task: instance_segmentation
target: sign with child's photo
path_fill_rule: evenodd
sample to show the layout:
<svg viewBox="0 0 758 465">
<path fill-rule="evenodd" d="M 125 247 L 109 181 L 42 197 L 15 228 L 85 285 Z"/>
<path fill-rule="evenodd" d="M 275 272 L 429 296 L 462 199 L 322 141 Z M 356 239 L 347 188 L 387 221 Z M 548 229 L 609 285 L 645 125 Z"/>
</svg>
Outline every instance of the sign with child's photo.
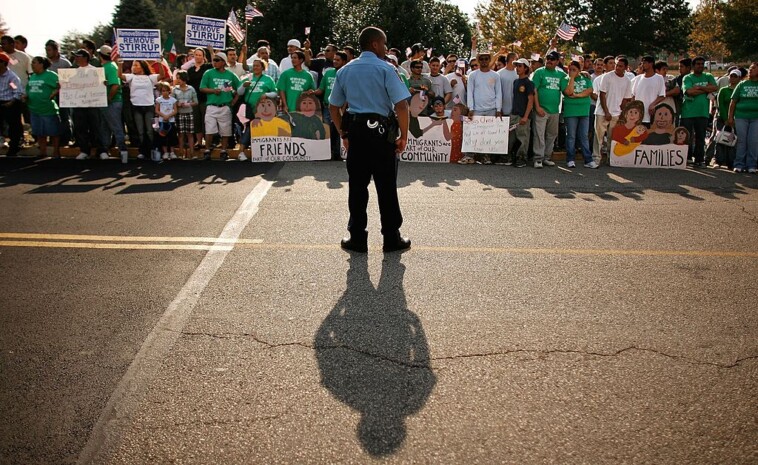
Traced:
<svg viewBox="0 0 758 465">
<path fill-rule="evenodd" d="M 674 111 L 668 104 L 662 104 L 657 106 L 649 129 L 641 123 L 644 112 L 644 104 L 640 101 L 631 101 L 624 109 L 611 133 L 611 139 L 610 162 L 611 166 L 625 167 L 685 169 L 689 150 L 689 133 L 684 127 L 674 127 Z"/>
<path fill-rule="evenodd" d="M 331 158 L 329 125 L 323 121 L 321 106 L 319 100 L 316 96 L 303 94 L 297 100 L 297 112 L 277 114 L 277 100 L 264 95 L 258 100 L 254 113 L 254 117 L 250 122 L 252 162 L 306 161 L 327 160 Z"/>
</svg>

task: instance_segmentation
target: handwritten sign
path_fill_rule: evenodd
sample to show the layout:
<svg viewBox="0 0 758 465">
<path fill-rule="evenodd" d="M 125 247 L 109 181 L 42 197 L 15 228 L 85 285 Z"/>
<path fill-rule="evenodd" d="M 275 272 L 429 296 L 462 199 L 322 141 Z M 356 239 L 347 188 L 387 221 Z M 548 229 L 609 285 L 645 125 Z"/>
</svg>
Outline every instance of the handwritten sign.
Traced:
<svg viewBox="0 0 758 465">
<path fill-rule="evenodd" d="M 67 108 L 107 107 L 107 96 L 105 83 L 104 68 L 91 68 L 59 69 L 60 97 L 60 107 Z"/>
<path fill-rule="evenodd" d="M 504 117 L 500 118 L 496 117 L 479 116 L 475 116 L 472 120 L 465 120 L 463 127 L 463 141 L 462 152 L 467 153 L 507 154 L 509 131 L 509 117 Z"/>
<path fill-rule="evenodd" d="M 426 162 L 449 163 L 451 151 L 452 123 L 451 119 L 434 120 L 428 117 L 413 117 L 410 124 L 415 127 L 410 132 L 406 149 L 400 156 L 400 160 L 410 162 Z"/>
<path fill-rule="evenodd" d="M 154 29 L 117 29 L 117 35 L 116 40 L 120 57 L 125 60 L 159 60 L 161 57 L 161 41 L 160 30 Z"/>
<path fill-rule="evenodd" d="M 621 167 L 648 168 L 686 169 L 686 163 L 688 155 L 688 145 L 683 145 L 670 144 L 664 145 L 639 145 L 629 152 L 624 151 L 625 155 L 617 155 L 615 149 L 618 142 L 613 141 L 611 147 L 611 153 L 610 160 L 611 166 Z"/>
<path fill-rule="evenodd" d="M 197 47 L 206 47 L 211 44 L 214 49 L 226 49 L 226 21 L 222 19 L 209 18 L 187 15 L 186 18 L 185 41 L 185 45 Z"/>
</svg>

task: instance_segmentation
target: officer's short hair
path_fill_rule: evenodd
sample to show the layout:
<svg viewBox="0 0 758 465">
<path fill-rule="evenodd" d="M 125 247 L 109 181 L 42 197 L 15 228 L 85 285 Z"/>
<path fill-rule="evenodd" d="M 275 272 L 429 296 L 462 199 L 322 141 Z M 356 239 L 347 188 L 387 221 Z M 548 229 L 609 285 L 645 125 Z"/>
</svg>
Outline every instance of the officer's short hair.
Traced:
<svg viewBox="0 0 758 465">
<path fill-rule="evenodd" d="M 359 37 L 359 45 L 362 51 L 368 50 L 373 42 L 384 39 L 386 36 L 384 32 L 380 29 L 375 27 L 367 27 L 362 30 Z"/>
</svg>

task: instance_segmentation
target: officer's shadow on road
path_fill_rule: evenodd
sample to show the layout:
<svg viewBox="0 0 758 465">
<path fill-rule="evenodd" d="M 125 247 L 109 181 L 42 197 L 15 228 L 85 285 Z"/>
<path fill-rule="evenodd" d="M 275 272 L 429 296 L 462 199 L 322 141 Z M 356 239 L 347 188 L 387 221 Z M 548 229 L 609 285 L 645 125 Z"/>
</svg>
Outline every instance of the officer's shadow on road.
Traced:
<svg viewBox="0 0 758 465">
<path fill-rule="evenodd" d="M 374 288 L 368 272 L 368 257 L 364 254 L 351 254 L 345 292 L 321 325 L 315 337 L 315 344 L 322 385 L 336 398 L 362 414 L 356 433 L 363 449 L 371 455 L 379 457 L 391 455 L 401 447 L 407 435 L 406 417 L 419 411 L 426 402 L 436 382 L 436 378 L 430 366 L 430 355 L 424 331 L 417 316 L 408 309 L 403 284 L 405 266 L 400 262 L 401 254 L 385 254 L 378 286 Z"/>
</svg>

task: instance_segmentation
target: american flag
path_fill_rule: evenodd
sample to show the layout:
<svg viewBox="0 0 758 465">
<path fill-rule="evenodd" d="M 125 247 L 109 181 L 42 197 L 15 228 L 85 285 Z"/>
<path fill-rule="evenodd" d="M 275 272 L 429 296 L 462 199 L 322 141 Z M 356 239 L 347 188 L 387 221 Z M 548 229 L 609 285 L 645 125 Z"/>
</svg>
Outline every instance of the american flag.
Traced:
<svg viewBox="0 0 758 465">
<path fill-rule="evenodd" d="M 119 57 L 118 45 L 117 38 L 117 33 L 114 29 L 112 39 L 112 50 L 110 55 L 111 59 L 111 61 L 116 61 Z"/>
<path fill-rule="evenodd" d="M 243 42 L 245 37 L 245 33 L 240 27 L 236 16 L 233 9 L 232 9 L 227 20 L 227 25 L 231 34 L 237 42 Z"/>
<path fill-rule="evenodd" d="M 252 5 L 251 4 L 247 4 L 245 8 L 245 20 L 247 21 L 251 21 L 256 17 L 263 17 L 263 13 Z"/>
<path fill-rule="evenodd" d="M 567 41 L 572 40 L 574 36 L 579 30 L 575 27 L 570 25 L 563 21 L 557 30 L 556 35 L 562 39 Z"/>
</svg>

